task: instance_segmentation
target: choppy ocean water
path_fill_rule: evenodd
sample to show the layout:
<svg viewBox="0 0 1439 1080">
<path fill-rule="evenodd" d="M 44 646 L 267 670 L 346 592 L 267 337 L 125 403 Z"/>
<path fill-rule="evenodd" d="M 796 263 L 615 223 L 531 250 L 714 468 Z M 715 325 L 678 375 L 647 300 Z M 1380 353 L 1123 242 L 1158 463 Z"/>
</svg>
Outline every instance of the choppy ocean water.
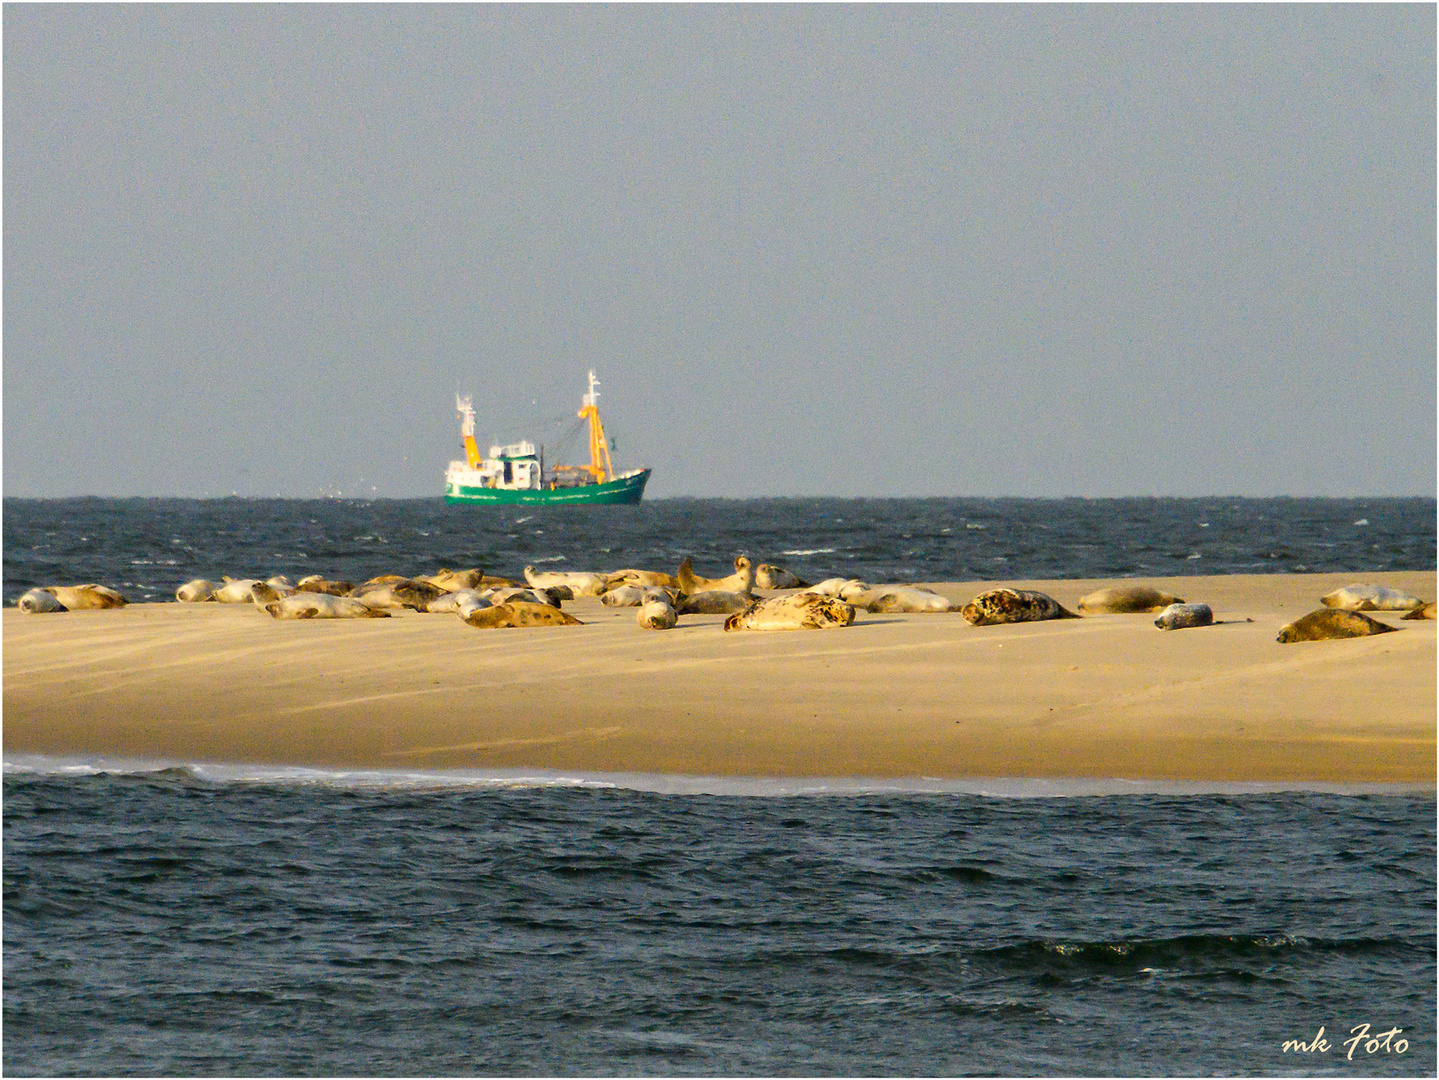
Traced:
<svg viewBox="0 0 1439 1080">
<path fill-rule="evenodd" d="M 163 769 L 7 761 L 4 783 L 4 1022 L 0 1066 L 9 1075 L 1429 1075 L 1435 1074 L 1435 802 L 1432 794 L 975 792 L 653 789 L 557 779 L 242 775 L 178 763 Z M 689 553 L 704 570 L 743 550 L 808 575 L 929 580 L 1434 569 L 1435 500 L 667 500 L 632 509 L 481 513 L 432 501 L 4 500 L 4 592 L 7 603 L 37 582 L 97 580 L 158 601 L 191 576 L 322 573 L 345 578 L 473 565 L 516 577 L 526 563 L 571 569 L 670 566 Z"/>
</svg>

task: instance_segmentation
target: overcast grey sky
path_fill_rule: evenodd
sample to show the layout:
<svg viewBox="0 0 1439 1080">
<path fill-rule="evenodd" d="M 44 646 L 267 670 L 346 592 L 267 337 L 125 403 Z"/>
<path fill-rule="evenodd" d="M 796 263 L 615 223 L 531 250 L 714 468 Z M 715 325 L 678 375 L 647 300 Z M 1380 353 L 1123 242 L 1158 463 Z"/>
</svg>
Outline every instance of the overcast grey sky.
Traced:
<svg viewBox="0 0 1439 1080">
<path fill-rule="evenodd" d="M 617 466 L 652 465 L 649 495 L 1434 495 L 1436 480 L 1435 7 L 1332 6 L 34 6 L 4 7 L 4 485 L 7 495 L 439 495 L 447 462 L 459 453 L 455 389 L 474 394 L 480 438 L 554 440 L 596 368 Z"/>
</svg>

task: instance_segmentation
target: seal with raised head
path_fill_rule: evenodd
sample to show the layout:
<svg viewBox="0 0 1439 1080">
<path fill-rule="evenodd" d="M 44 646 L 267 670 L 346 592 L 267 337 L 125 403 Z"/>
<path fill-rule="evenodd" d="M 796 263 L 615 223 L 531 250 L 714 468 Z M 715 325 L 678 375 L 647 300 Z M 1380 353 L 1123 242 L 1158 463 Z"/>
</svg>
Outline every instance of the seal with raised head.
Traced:
<svg viewBox="0 0 1439 1080">
<path fill-rule="evenodd" d="M 1328 640 L 1369 636 L 1395 631 L 1399 628 L 1389 626 L 1360 612 L 1336 607 L 1327 607 L 1315 610 L 1282 627 L 1276 640 L 1281 643 Z"/>
<path fill-rule="evenodd" d="M 22 595 L 16 603 L 19 610 L 26 613 L 50 613 L 63 612 L 69 610 L 51 591 L 41 588 L 33 588 Z"/>
<path fill-rule="evenodd" d="M 653 599 L 642 603 L 637 610 L 636 620 L 639 626 L 646 629 L 662 630 L 674 628 L 677 623 L 677 610 L 665 600 Z"/>
<path fill-rule="evenodd" d="M 976 626 L 1035 621 L 1044 621 L 1079 617 L 1042 592 L 1001 587 L 981 593 L 961 609 L 961 616 L 969 623 Z"/>
<path fill-rule="evenodd" d="M 692 557 L 686 557 L 678 568 L 677 577 L 681 591 L 687 595 L 710 591 L 735 592 L 749 595 L 753 593 L 755 582 L 754 568 L 748 557 L 741 555 L 734 559 L 735 572 L 727 577 L 714 580 L 694 575 Z"/>
<path fill-rule="evenodd" d="M 581 621 L 555 607 L 549 605 L 518 600 L 515 600 L 476 610 L 462 618 L 467 625 L 478 628 L 499 628 L 541 626 L 584 625 Z"/>
<path fill-rule="evenodd" d="M 126 598 L 116 591 L 105 586 L 91 583 L 75 586 L 43 586 L 44 591 L 51 593 L 69 611 L 117 608 L 128 604 Z"/>
<path fill-rule="evenodd" d="M 1160 612 L 1173 604 L 1185 604 L 1184 600 L 1148 585 L 1128 585 L 1101 589 L 1090 593 L 1079 600 L 1076 606 L 1077 611 L 1083 615 L 1125 613 L 1149 613 Z"/>
<path fill-rule="evenodd" d="M 1207 604 L 1199 603 L 1188 604 L 1177 602 L 1166 606 L 1155 621 L 1155 626 L 1162 630 L 1172 630 L 1212 625 L 1214 621 L 1212 609 Z"/>
<path fill-rule="evenodd" d="M 276 619 L 298 619 L 387 618 L 392 617 L 388 611 L 372 608 L 355 598 L 300 591 L 272 600 L 263 605 L 263 610 Z"/>
<path fill-rule="evenodd" d="M 761 563 L 755 569 L 755 587 L 766 590 L 803 589 L 810 589 L 810 584 L 791 572 L 781 567 L 766 563 Z"/>
<path fill-rule="evenodd" d="M 1326 607 L 1355 611 L 1408 611 L 1423 607 L 1424 601 L 1401 591 L 1373 584 L 1352 584 L 1329 593 L 1320 599 Z"/>
<path fill-rule="evenodd" d="M 179 586 L 176 591 L 176 598 L 179 603 L 215 602 L 215 587 L 213 583 L 204 579 L 194 579 Z"/>
<path fill-rule="evenodd" d="M 427 581 L 449 593 L 463 589 L 476 589 L 483 580 L 484 575 L 481 569 L 475 568 L 464 570 L 450 570 L 442 568 L 434 574 L 422 576 L 415 580 Z"/>
<path fill-rule="evenodd" d="M 753 602 L 744 611 L 731 616 L 724 623 L 724 631 L 756 630 L 765 631 L 835 628 L 852 625 L 856 610 L 845 601 L 808 592 L 802 592 Z"/>
</svg>

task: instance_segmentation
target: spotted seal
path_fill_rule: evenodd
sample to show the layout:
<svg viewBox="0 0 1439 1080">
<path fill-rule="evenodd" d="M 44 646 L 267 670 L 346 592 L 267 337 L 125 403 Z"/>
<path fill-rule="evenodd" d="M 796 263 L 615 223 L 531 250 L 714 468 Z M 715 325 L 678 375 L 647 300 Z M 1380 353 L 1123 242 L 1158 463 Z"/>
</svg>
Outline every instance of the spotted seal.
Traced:
<svg viewBox="0 0 1439 1080">
<path fill-rule="evenodd" d="M 1408 611 L 1423 607 L 1424 601 L 1398 590 L 1371 584 L 1352 584 L 1329 593 L 1320 599 L 1326 607 L 1355 611 Z"/>
<path fill-rule="evenodd" d="M 406 579 L 393 582 L 362 585 L 348 595 L 374 608 L 407 608 L 418 611 L 425 611 L 426 604 L 444 594 L 444 590 L 428 582 Z"/>
<path fill-rule="evenodd" d="M 756 630 L 763 631 L 835 628 L 852 625 L 856 610 L 844 601 L 810 592 L 802 592 L 753 602 L 743 611 L 728 618 L 724 624 L 724 631 Z"/>
<path fill-rule="evenodd" d="M 555 607 L 549 605 L 518 600 L 513 600 L 493 606 L 475 610 L 462 618 L 468 626 L 479 628 L 495 628 L 572 625 L 584 625 L 581 621 Z"/>
<path fill-rule="evenodd" d="M 1276 640 L 1281 643 L 1328 640 L 1369 636 L 1395 631 L 1399 628 L 1389 626 L 1357 611 L 1333 607 L 1327 607 L 1315 610 L 1282 627 Z"/>
<path fill-rule="evenodd" d="M 887 585 L 876 587 L 862 594 L 840 595 L 844 600 L 871 613 L 943 613 L 955 610 L 955 606 L 946 598 L 930 590 L 911 586 Z"/>
<path fill-rule="evenodd" d="M 311 575 L 300 579 L 295 587 L 300 591 L 341 596 L 350 594 L 356 587 L 352 582 L 343 580 L 328 580 L 319 575 Z"/>
<path fill-rule="evenodd" d="M 960 610 L 966 622 L 977 626 L 1020 622 L 1053 620 L 1079 617 L 1042 592 L 1001 587 L 981 593 Z"/>
<path fill-rule="evenodd" d="M 1165 607 L 1153 624 L 1161 630 L 1172 630 L 1212 625 L 1214 621 L 1212 609 L 1207 604 L 1199 603 L 1188 604 L 1177 602 Z"/>
<path fill-rule="evenodd" d="M 1173 604 L 1185 604 L 1184 600 L 1148 585 L 1132 585 L 1106 588 L 1089 593 L 1078 601 L 1076 608 L 1081 615 L 1128 613 L 1149 613 L 1160 612 Z"/>
<path fill-rule="evenodd" d="M 483 571 L 478 568 L 463 570 L 451 570 L 442 568 L 434 574 L 421 576 L 416 579 L 430 583 L 447 592 L 452 592 L 464 589 L 476 589 L 484 579 Z"/>
</svg>

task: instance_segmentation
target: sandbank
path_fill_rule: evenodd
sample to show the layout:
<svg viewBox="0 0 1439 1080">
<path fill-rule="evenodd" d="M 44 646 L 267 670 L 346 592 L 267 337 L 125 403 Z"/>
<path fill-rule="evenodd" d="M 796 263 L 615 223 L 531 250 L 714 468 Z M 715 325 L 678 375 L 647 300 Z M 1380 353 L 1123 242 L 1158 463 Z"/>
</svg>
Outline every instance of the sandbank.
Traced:
<svg viewBox="0 0 1439 1080">
<path fill-rule="evenodd" d="M 1435 779 L 1436 623 L 1374 614 L 1403 632 L 1347 641 L 1277 644 L 1278 627 L 1315 608 L 1324 592 L 1356 581 L 1389 585 L 1428 599 L 1435 597 L 1434 572 L 1143 578 L 1186 599 L 1210 603 L 1222 625 L 1170 632 L 1155 629 L 1152 615 L 1106 615 L 1051 622 L 974 628 L 953 614 L 860 614 L 851 628 L 785 633 L 723 633 L 719 616 L 687 616 L 670 632 L 642 631 L 632 609 L 609 609 L 592 599 L 566 603 L 582 627 L 476 630 L 450 616 L 400 612 L 390 620 L 278 621 L 247 605 L 134 604 L 118 610 L 36 615 L 3 612 L 3 746 L 6 753 L 399 770 L 533 769 L 736 777 L 1129 778 L 1134 780 L 1433 784 Z M 1095 580 L 930 583 L 958 602 L 996 584 L 1041 589 L 1069 607 L 1091 590 L 1127 581 Z"/>
</svg>

